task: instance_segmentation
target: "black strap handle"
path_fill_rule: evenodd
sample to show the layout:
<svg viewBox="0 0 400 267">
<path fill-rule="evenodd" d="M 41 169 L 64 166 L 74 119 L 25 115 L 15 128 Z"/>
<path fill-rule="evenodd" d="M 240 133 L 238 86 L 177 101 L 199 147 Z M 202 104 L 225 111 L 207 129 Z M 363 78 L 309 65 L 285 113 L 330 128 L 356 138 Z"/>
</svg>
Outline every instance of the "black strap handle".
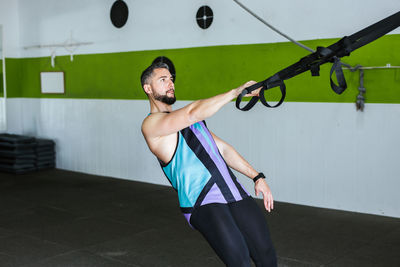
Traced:
<svg viewBox="0 0 400 267">
<path fill-rule="evenodd" d="M 283 81 L 281 80 L 279 80 L 279 84 L 270 85 L 270 87 L 266 88 L 265 89 L 270 89 L 275 87 L 278 86 L 280 87 L 281 94 L 282 94 L 281 98 L 276 105 L 272 106 L 267 102 L 264 94 L 264 87 L 261 91 L 260 89 L 260 100 L 263 105 L 269 108 L 275 108 L 280 106 L 283 102 L 286 96 L 286 87 Z"/>
<path fill-rule="evenodd" d="M 286 87 L 283 81 L 279 79 L 279 75 L 275 75 L 265 81 L 257 83 L 248 87 L 243 90 L 236 100 L 236 106 L 239 110 L 246 111 L 250 110 L 256 103 L 260 100 L 263 105 L 270 108 L 275 108 L 281 105 L 285 99 L 286 93 Z M 266 100 L 264 91 L 273 88 L 279 86 L 282 95 L 281 98 L 276 105 L 271 106 Z M 244 107 L 240 107 L 240 104 L 244 96 L 260 87 L 262 87 L 259 93 L 259 96 L 253 96 L 250 100 Z"/>
<path fill-rule="evenodd" d="M 339 58 L 335 57 L 334 59 L 334 63 L 332 66 L 330 73 L 330 81 L 331 87 L 335 93 L 340 94 L 344 92 L 347 87 L 347 85 L 343 71 L 341 65 L 342 67 L 342 63 L 341 63 Z M 335 84 L 332 78 L 333 72 L 335 72 L 338 83 L 338 85 Z"/>
</svg>

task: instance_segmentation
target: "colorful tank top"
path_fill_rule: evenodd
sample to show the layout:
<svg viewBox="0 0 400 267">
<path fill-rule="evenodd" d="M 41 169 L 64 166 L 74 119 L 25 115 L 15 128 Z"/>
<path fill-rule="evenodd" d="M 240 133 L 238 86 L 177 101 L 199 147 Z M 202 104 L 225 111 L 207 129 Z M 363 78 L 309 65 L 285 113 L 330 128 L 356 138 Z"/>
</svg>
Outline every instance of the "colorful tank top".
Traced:
<svg viewBox="0 0 400 267">
<path fill-rule="evenodd" d="M 160 161 L 161 166 L 172 187 L 177 191 L 181 210 L 190 224 L 190 215 L 196 207 L 212 203 L 229 203 L 241 200 L 250 196 L 244 188 L 237 180 L 233 173 L 227 165 L 220 153 L 215 142 L 204 121 L 202 121 L 185 128 L 178 132 L 177 146 L 174 154 L 169 163 L 165 164 Z"/>
</svg>

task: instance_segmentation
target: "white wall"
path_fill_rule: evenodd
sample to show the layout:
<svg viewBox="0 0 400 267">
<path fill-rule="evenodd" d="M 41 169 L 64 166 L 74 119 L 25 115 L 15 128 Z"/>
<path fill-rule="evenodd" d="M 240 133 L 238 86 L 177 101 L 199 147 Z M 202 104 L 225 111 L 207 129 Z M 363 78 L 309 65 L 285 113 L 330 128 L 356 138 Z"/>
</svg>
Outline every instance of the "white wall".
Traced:
<svg viewBox="0 0 400 267">
<path fill-rule="evenodd" d="M 6 132 L 7 129 L 6 124 L 6 112 L 5 99 L 6 98 L 2 97 L 0 99 L 0 133 Z"/>
<path fill-rule="evenodd" d="M 3 52 L 5 57 L 18 57 L 20 52 L 19 41 L 20 34 L 19 27 L 19 19 L 18 0 L 0 0 L 0 23 L 3 27 L 3 45 L 4 43 Z"/>
<path fill-rule="evenodd" d="M 5 75 L 4 74 L 4 66 L 3 47 L 3 38 L 2 29 L 3 27 L 0 23 L 0 63 L 0 67 L 1 71 L 0 72 L 2 82 L 1 81 L 0 88 L 1 88 L 0 92 L 3 93 L 3 97 L 0 98 L 0 133 L 6 131 L 6 116 L 5 111 L 6 113 L 5 101 L 6 103 L 5 98 L 6 92 L 4 89 L 4 83 L 5 85 L 4 79 Z"/>
<path fill-rule="evenodd" d="M 264 172 L 273 191 L 276 200 L 287 202 L 391 216 L 400 217 L 400 197 L 398 193 L 400 168 L 398 161 L 400 154 L 398 138 L 400 131 L 398 120 L 400 113 L 400 105 L 376 104 L 367 104 L 364 113 L 356 112 L 354 104 L 324 103 L 295 103 L 287 102 L 277 109 L 267 109 L 259 105 L 247 113 L 236 110 L 233 103 L 228 104 L 214 117 L 207 121 L 210 129 L 219 136 L 230 143 L 257 169 Z M 57 146 L 57 168 L 167 185 L 169 184 L 155 158 L 149 151 L 140 132 L 141 121 L 148 114 L 148 101 L 134 100 L 29 99 L 9 99 L 10 131 L 55 139 Z M 252 181 L 238 174 L 239 180 L 253 193 Z M 176 108 L 189 102 L 178 102 Z"/>
<path fill-rule="evenodd" d="M 64 43 L 69 37 L 72 30 L 75 41 L 91 42 L 95 44 L 78 48 L 75 53 L 98 53 L 191 47 L 236 44 L 281 42 L 286 40 L 271 30 L 247 13 L 232 0 L 194 0 L 190 1 L 180 0 L 159 1 L 155 0 L 124 0 L 128 5 L 130 12 L 127 24 L 119 30 L 113 26 L 109 18 L 110 8 L 114 0 L 99 1 L 95 0 L 76 0 L 62 1 L 40 0 L 19 0 L 19 11 L 21 27 L 21 47 L 42 44 Z M 383 0 L 378 3 L 374 0 L 359 0 L 355 1 L 341 0 L 333 1 L 309 0 L 304 1 L 282 0 L 278 1 L 266 0 L 240 0 L 246 5 L 266 20 L 297 40 L 316 39 L 338 37 L 351 34 L 400 10 L 400 0 Z M 199 28 L 194 20 L 198 8 L 203 5 L 209 5 L 214 11 L 214 21 L 210 28 L 205 31 Z M 49 56 L 52 52 L 48 49 L 21 50 L 22 57 Z M 57 55 L 64 55 L 68 53 L 63 49 L 57 49 Z M 400 33 L 399 28 L 392 33 Z"/>
<path fill-rule="evenodd" d="M 18 5 L 18 1 L 14 0 L 9 1 L 5 0 L 0 0 L 0 35 L 1 33 L 0 42 L 0 58 L 5 57 L 19 57 L 19 20 Z M 6 102 L 4 98 L 0 98 L 0 133 L 6 130 L 5 112 L 6 112 L 5 105 L 6 107 Z M 3 67 L 3 72 L 5 71 Z"/>
</svg>

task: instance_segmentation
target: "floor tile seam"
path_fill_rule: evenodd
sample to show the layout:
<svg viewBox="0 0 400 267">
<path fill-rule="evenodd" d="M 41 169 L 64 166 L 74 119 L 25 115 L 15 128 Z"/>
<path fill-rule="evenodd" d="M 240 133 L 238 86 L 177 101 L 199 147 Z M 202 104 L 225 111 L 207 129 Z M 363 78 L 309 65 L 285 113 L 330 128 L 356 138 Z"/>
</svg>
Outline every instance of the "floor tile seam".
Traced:
<svg viewBox="0 0 400 267">
<path fill-rule="evenodd" d="M 115 222 L 127 225 L 132 225 L 132 224 L 125 221 L 123 221 L 113 218 L 115 217 L 114 215 L 119 215 L 117 214 L 122 213 L 122 215 L 131 215 L 130 212 L 133 209 L 129 208 L 125 208 L 117 211 L 114 210 L 109 212 L 104 212 L 101 214 L 93 214 L 91 217 L 109 221 Z M 140 215 L 145 211 L 137 211 L 138 215 Z M 126 214 L 127 211 L 130 214 Z M 114 214 L 113 213 L 114 211 Z"/>
<path fill-rule="evenodd" d="M 2 228 L 9 231 L 13 231 L 12 235 L 18 236 L 17 235 L 25 236 L 41 241 L 43 241 L 62 246 L 70 248 L 74 248 L 68 243 L 60 243 L 53 241 L 55 240 L 50 240 L 43 238 L 37 237 L 39 236 L 34 235 L 34 233 L 30 233 L 12 230 L 6 228 Z M 54 229 L 67 225 L 73 222 L 76 222 L 80 220 L 89 219 L 94 218 L 90 216 L 87 217 L 83 217 L 75 219 L 70 222 L 64 222 L 60 224 L 51 225 L 49 228 Z M 101 218 L 102 220 L 111 222 L 116 223 L 122 224 L 126 226 L 132 226 L 131 224 L 119 222 L 120 221 L 114 221 L 110 219 L 105 218 Z M 135 235 L 144 232 L 152 230 L 155 230 L 152 228 L 150 229 L 146 229 L 129 235 Z M 121 238 L 121 236 L 120 236 L 113 238 L 109 239 L 105 242 L 116 239 Z M 0 239 L 3 238 L 2 236 Z"/>
<path fill-rule="evenodd" d="M 71 215 L 73 215 L 75 214 L 70 211 L 59 207 L 43 204 L 35 203 L 31 205 L 33 206 L 27 207 L 26 207 L 14 213 L 9 213 L 9 216 L 16 216 L 26 214 L 29 212 L 32 212 L 33 209 L 41 209 L 45 208 L 46 209 L 60 211 L 65 212 Z M 4 221 L 7 221 L 11 219 L 8 219 Z"/>
<path fill-rule="evenodd" d="M 63 212 L 67 213 L 64 215 L 67 215 L 71 217 L 72 219 L 73 217 L 72 221 L 76 220 L 81 218 L 82 216 L 75 212 L 71 210 L 66 209 L 53 206 L 45 205 L 41 205 L 41 207 L 43 207 L 54 210 Z"/>
<path fill-rule="evenodd" d="M 372 242 L 378 238 L 378 237 L 363 238 L 359 238 L 355 237 L 357 238 L 348 238 L 356 241 L 364 242 L 363 243 L 367 244 L 371 244 L 371 242 Z M 342 234 L 343 235 L 337 234 L 337 235 L 337 236 L 341 236 L 345 237 L 348 235 Z"/>
<path fill-rule="evenodd" d="M 0 213 L 1 216 L 8 217 L 7 219 L 1 219 L 0 222 L 2 223 L 7 222 L 11 220 L 13 220 L 14 219 L 9 217 L 25 216 L 23 215 L 25 214 L 29 214 L 27 215 L 31 214 L 27 212 L 31 211 L 32 208 L 33 207 L 24 209 L 14 212 L 8 212 Z M 2 227 L 1 225 L 0 227 Z"/>
<path fill-rule="evenodd" d="M 75 218 L 70 221 L 66 221 L 64 220 L 61 222 L 57 223 L 53 223 L 46 227 L 47 229 L 52 228 L 54 228 L 66 225 L 71 223 L 72 222 L 77 221 L 75 220 L 80 219 L 80 216 L 79 218 Z M 8 228 L 3 225 L 0 225 L 0 227 L 6 230 L 15 232 L 15 233 L 23 235 L 29 235 L 29 232 L 20 231 L 20 230 L 12 228 Z M 41 228 L 39 227 L 35 227 L 33 230 L 33 232 L 34 232 Z M 11 221 L 13 220 L 8 220 Z M 8 221 L 3 221 L 6 222 Z M 50 216 L 49 218 L 51 218 Z M 30 232 L 32 232 L 31 230 Z"/>
<path fill-rule="evenodd" d="M 73 249 L 65 252 L 50 256 L 45 258 L 39 259 L 35 261 L 32 261 L 26 264 L 24 264 L 20 267 L 29 266 L 33 263 L 42 263 L 50 260 L 57 257 L 70 254 L 76 252 L 80 250 L 81 249 Z"/>
<path fill-rule="evenodd" d="M 396 245 L 398 246 L 392 244 L 376 243 L 369 243 L 364 246 L 365 247 L 371 246 L 372 247 L 384 249 L 389 247 L 391 248 L 396 247 L 400 247 L 400 246 Z"/>
<path fill-rule="evenodd" d="M 63 208 L 51 205 L 44 204 L 40 205 L 43 206 L 43 207 L 59 211 L 68 212 L 66 213 L 70 213 L 72 212 L 68 210 Z"/>
<path fill-rule="evenodd" d="M 339 238 L 343 238 L 347 240 L 352 240 L 361 242 L 366 243 L 370 243 L 380 238 L 378 237 L 363 238 L 353 237 L 349 237 L 349 235 L 344 233 L 331 233 L 325 232 L 323 233 L 318 233 L 318 236 L 328 238 L 334 236 L 332 237 Z M 303 235 L 308 235 L 315 234 L 314 231 L 312 233 L 305 231 L 301 231 L 297 230 L 296 231 L 292 231 L 288 232 L 291 234 L 298 235 L 296 234 Z M 282 229 L 272 233 L 276 235 L 284 233 L 289 233 L 287 232 L 289 231 Z"/>
<path fill-rule="evenodd" d="M 6 237 L 12 235 L 19 234 L 14 230 L 2 227 L 0 227 L 0 230 L 4 230 L 4 231 L 9 233 L 5 233 L 5 236 L 0 237 L 0 239 L 4 237 Z"/>
<path fill-rule="evenodd" d="M 84 220 L 92 219 L 97 220 L 102 220 L 107 221 L 116 222 L 118 221 L 114 221 L 114 220 L 107 217 L 110 214 L 99 214 L 93 213 L 95 214 L 85 215 L 80 215 L 73 219 L 71 222 L 76 222 Z M 123 222 L 118 222 L 121 223 Z M 127 223 L 122 223 L 125 224 Z M 78 215 L 77 213 L 76 215 Z"/>
<path fill-rule="evenodd" d="M 301 226 L 307 225 L 306 224 L 310 221 L 320 222 L 323 221 L 321 225 L 332 225 L 332 219 L 335 224 L 335 228 L 345 225 L 358 224 L 358 222 L 354 222 L 356 221 L 350 219 L 346 220 L 341 220 L 333 218 L 329 219 L 328 221 L 326 217 L 318 217 L 318 218 L 314 216 L 308 217 L 296 217 L 292 214 L 286 213 L 282 214 L 275 215 L 277 216 L 283 216 L 291 218 L 294 217 L 293 221 L 297 222 L 298 223 L 306 223 Z M 377 221 L 373 223 L 367 224 L 362 225 L 361 227 L 366 227 L 373 228 L 381 226 L 382 230 L 385 227 L 383 226 L 388 227 L 388 225 L 393 225 L 389 228 L 393 229 L 400 226 L 400 221 L 399 219 L 399 223 L 393 224 L 395 223 L 389 222 Z M 268 217 L 267 216 L 267 220 L 272 220 L 273 222 L 273 219 L 268 219 Z M 275 216 L 273 213 L 271 217 Z"/>
<path fill-rule="evenodd" d="M 369 243 L 366 243 L 353 250 L 349 250 L 341 255 L 336 257 L 328 262 L 327 262 L 323 264 L 327 266 L 334 263 L 344 258 L 349 255 L 353 254 L 358 251 L 361 250 L 369 245 Z"/>
<path fill-rule="evenodd" d="M 12 195 L 9 195 L 5 194 L 4 196 L 3 194 L 1 198 L 0 196 L 0 201 L 2 201 L 7 198 L 9 199 L 7 200 L 11 200 L 15 201 L 16 200 L 22 202 L 30 203 L 30 202 L 23 199 L 17 196 L 10 194 Z M 8 192 L 8 190 L 4 190 L 7 192 Z"/>
<path fill-rule="evenodd" d="M 101 245 L 101 244 L 116 240 L 126 237 L 135 235 L 139 233 L 145 232 L 146 231 L 141 231 L 139 232 L 134 234 L 117 236 L 112 238 L 107 239 L 107 240 L 84 246 L 76 246 L 72 244 L 69 242 L 61 243 L 50 240 L 44 238 L 40 238 L 36 236 L 28 235 L 26 235 L 26 236 L 34 238 L 40 241 L 48 242 L 59 246 L 67 248 L 67 249 L 78 250 L 87 249 L 93 246 Z M 69 250 L 66 252 L 71 251 Z"/>
<path fill-rule="evenodd" d="M 336 260 L 342 258 L 340 257 L 344 257 L 349 254 L 359 250 L 360 249 L 369 245 L 369 243 L 363 240 L 359 240 L 357 241 L 361 241 L 361 246 L 351 249 L 349 248 L 345 250 L 346 251 L 339 254 L 341 255 L 335 255 L 337 256 L 331 255 L 333 256 L 328 258 L 332 258 L 327 261 L 328 262 L 323 262 L 322 264 L 326 265 L 336 261 Z M 284 242 L 287 240 L 291 240 L 290 236 L 279 241 Z M 324 255 L 328 255 L 326 251 L 327 250 L 323 250 Z M 317 263 L 319 264 L 321 264 L 322 263 Z M 312 263 L 314 264 L 316 264 L 316 263 Z M 313 262 L 309 262 L 311 263 Z"/>
<path fill-rule="evenodd" d="M 0 242 L 2 239 L 6 239 L 11 237 L 15 235 L 15 233 L 11 233 L 6 235 L 0 236 Z"/>
<path fill-rule="evenodd" d="M 103 219 L 107 220 L 111 222 L 122 224 L 128 226 L 136 226 L 136 224 L 122 221 L 122 220 L 115 219 L 111 218 L 107 218 L 101 217 Z M 149 230 L 151 229 L 147 229 L 145 230 Z M 155 227 L 150 228 L 152 229 Z"/>
<path fill-rule="evenodd" d="M 37 237 L 29 235 L 29 234 L 19 232 L 15 232 L 9 235 L 4 237 L 0 237 L 0 241 L 2 239 L 15 238 L 19 236 L 27 237 L 30 238 L 41 241 L 46 241 L 47 243 L 47 240 L 43 240 Z M 51 242 L 49 243 L 53 243 L 55 242 Z"/>
<path fill-rule="evenodd" d="M 38 237 L 39 236 L 32 235 L 30 234 L 17 232 L 15 235 L 15 236 L 18 235 L 28 237 L 36 240 L 39 241 L 50 243 L 54 245 L 59 245 L 57 246 L 63 247 L 69 250 L 66 250 L 68 251 L 61 253 L 63 254 L 69 251 L 71 250 L 69 249 L 75 250 L 77 249 L 73 247 L 69 244 L 66 244 L 53 241 L 55 240 L 50 240 Z"/>
<path fill-rule="evenodd" d="M 131 226 L 133 225 L 127 222 L 125 222 L 121 220 L 110 218 L 108 218 L 106 219 L 112 222 L 126 225 Z"/>
<path fill-rule="evenodd" d="M 73 210 L 69 211 L 76 216 L 76 220 L 86 219 L 90 218 L 97 219 L 95 218 L 102 219 L 107 219 L 116 215 L 127 212 L 131 209 L 130 208 L 126 208 L 118 210 L 114 208 L 107 208 L 103 210 L 95 210 L 90 212 L 83 210 L 79 210 L 79 209 L 72 211 Z"/>
<path fill-rule="evenodd" d="M 287 260 L 296 262 L 301 263 L 302 263 L 310 265 L 318 265 L 322 266 L 320 264 L 306 261 L 302 260 L 300 260 L 288 257 L 278 256 L 277 255 L 278 261 L 279 263 L 279 259 Z"/>
<path fill-rule="evenodd" d="M 127 262 L 120 260 L 116 259 L 112 257 L 105 256 L 101 254 L 95 253 L 84 248 L 83 248 L 79 250 L 82 251 L 83 251 L 89 254 L 99 257 L 109 260 L 124 264 L 126 264 L 130 266 L 137 267 L 141 267 L 141 266 Z"/>
<path fill-rule="evenodd" d="M 330 259 L 326 262 L 311 262 L 300 260 L 295 259 L 287 257 L 280 257 L 283 258 L 299 261 L 303 263 L 313 264 L 315 265 L 324 266 L 331 263 L 336 261 L 337 259 L 345 256 L 361 248 L 359 247 L 358 247 L 354 249 L 346 249 L 346 251 L 337 256 L 329 257 L 332 259 Z M 364 242 L 363 243 L 361 247 L 364 247 L 368 245 L 368 243 Z M 326 250 L 324 250 L 323 254 L 326 255 L 329 255 L 327 254 L 326 254 Z"/>
<path fill-rule="evenodd" d="M 89 251 L 91 247 L 97 246 L 108 243 L 108 242 L 117 240 L 123 238 L 128 238 L 132 236 L 134 236 L 138 234 L 142 234 L 142 233 L 154 231 L 156 229 L 145 229 L 147 230 L 140 231 L 136 233 L 132 234 L 130 234 L 113 238 L 108 239 L 104 241 L 89 245 L 81 247 L 78 249 Z"/>
<path fill-rule="evenodd" d="M 1 251 L 0 250 L 0 254 L 3 255 L 13 258 L 17 258 L 15 256 L 5 253 L 7 252 Z"/>
<path fill-rule="evenodd" d="M 36 206 L 36 204 L 31 201 L 26 201 L 24 200 L 17 204 L 21 204 L 19 205 L 21 206 L 16 208 L 18 208 L 22 211 L 25 210 L 30 209 Z M 7 202 L 0 198 L 0 202 L 3 203 L 7 203 Z M 25 202 L 26 203 L 21 203 L 21 202 Z M 21 205 L 22 204 L 27 204 L 25 205 Z M 15 207 L 12 207 L 13 210 Z M 6 206 L 9 207 L 9 205 Z M 14 201 L 13 203 L 15 203 Z"/>
</svg>

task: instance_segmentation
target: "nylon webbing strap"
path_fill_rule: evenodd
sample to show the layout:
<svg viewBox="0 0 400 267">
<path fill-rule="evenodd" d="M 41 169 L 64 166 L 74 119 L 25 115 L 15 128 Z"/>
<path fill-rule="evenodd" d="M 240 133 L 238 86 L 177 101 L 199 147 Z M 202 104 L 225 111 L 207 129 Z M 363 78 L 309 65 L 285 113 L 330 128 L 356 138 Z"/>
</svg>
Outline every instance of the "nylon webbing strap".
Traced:
<svg viewBox="0 0 400 267">
<path fill-rule="evenodd" d="M 243 111 L 249 110 L 260 100 L 263 105 L 272 108 L 280 106 L 284 100 L 286 95 L 286 89 L 284 81 L 309 70 L 311 71 L 312 76 L 319 76 L 320 65 L 330 62 L 333 63 L 330 73 L 330 81 L 331 87 L 336 94 L 341 94 L 347 87 L 340 60 L 340 57 L 349 56 L 351 52 L 379 38 L 400 26 L 400 11 L 350 36 L 346 36 L 335 43 L 327 47 L 318 47 L 316 52 L 302 58 L 296 63 L 280 71 L 274 75 L 263 81 L 246 88 L 242 92 L 238 97 L 236 101 L 236 107 Z M 265 90 L 277 87 L 279 85 L 282 96 L 276 105 L 270 106 L 265 98 Z M 261 87 L 259 96 L 254 96 L 244 107 L 240 107 L 243 96 Z M 332 78 L 333 73 L 335 73 L 338 84 L 335 83 Z"/>
</svg>

